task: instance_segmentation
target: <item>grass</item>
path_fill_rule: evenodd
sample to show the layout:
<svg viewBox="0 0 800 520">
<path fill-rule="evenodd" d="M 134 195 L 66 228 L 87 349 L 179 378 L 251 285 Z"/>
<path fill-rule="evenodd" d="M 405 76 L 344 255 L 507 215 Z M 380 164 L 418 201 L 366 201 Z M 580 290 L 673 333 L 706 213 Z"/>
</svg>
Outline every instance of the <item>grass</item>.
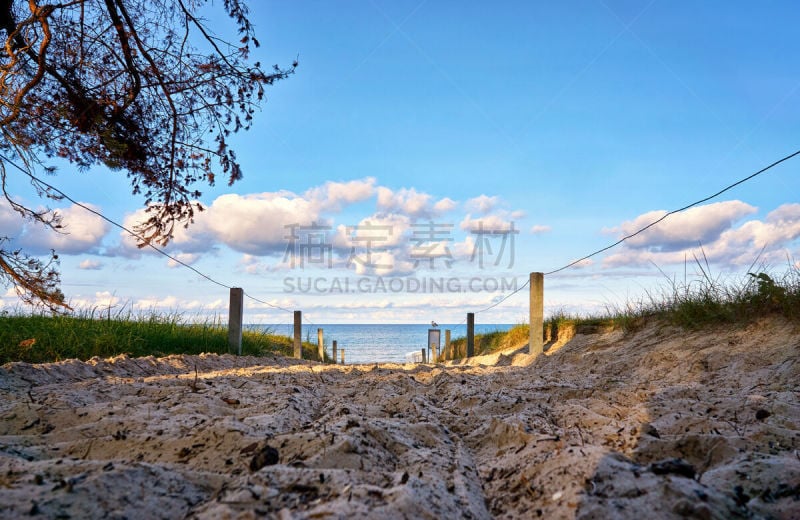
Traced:
<svg viewBox="0 0 800 520">
<path fill-rule="evenodd" d="M 523 344 L 527 344 L 529 335 L 529 324 L 518 324 L 507 331 L 494 331 L 482 334 L 475 335 L 475 355 L 481 355 L 513 347 L 517 347 Z M 466 356 L 466 338 L 460 337 L 451 341 L 451 345 L 455 350 L 455 358 L 462 358 Z"/>
<path fill-rule="evenodd" d="M 782 275 L 771 274 L 763 265 L 753 273 L 752 268 L 744 276 L 734 277 L 712 276 L 708 263 L 695 260 L 699 274 L 692 280 L 679 281 L 669 277 L 658 291 L 647 293 L 643 299 L 607 308 L 604 314 L 596 316 L 571 315 L 562 311 L 546 319 L 544 324 L 545 342 L 551 341 L 554 331 L 572 328 L 577 332 L 588 333 L 621 329 L 628 331 L 640 328 L 647 322 L 654 320 L 692 330 L 721 325 L 744 325 L 769 316 L 780 316 L 792 322 L 800 324 L 800 264 L 794 264 Z M 521 323 L 505 333 L 499 331 L 475 336 L 475 355 L 482 355 L 527 343 L 529 326 Z M 453 341 L 457 359 L 465 356 L 466 338 L 458 338 Z"/>
<path fill-rule="evenodd" d="M 213 319 L 198 323 L 192 323 L 180 314 L 129 314 L 100 318 L 93 312 L 83 312 L 72 315 L 6 314 L 0 317 L 0 364 L 12 361 L 22 361 L 34 363 L 50 362 L 73 358 L 85 360 L 95 356 L 108 357 L 124 354 L 135 357 L 146 356 L 163 356 L 172 354 L 229 353 L 226 323 Z M 294 353 L 291 338 L 268 331 L 245 331 L 242 340 L 242 354 L 256 356 L 274 354 L 290 356 Z M 306 341 L 303 345 L 303 359 L 319 360 L 317 346 Z"/>
</svg>

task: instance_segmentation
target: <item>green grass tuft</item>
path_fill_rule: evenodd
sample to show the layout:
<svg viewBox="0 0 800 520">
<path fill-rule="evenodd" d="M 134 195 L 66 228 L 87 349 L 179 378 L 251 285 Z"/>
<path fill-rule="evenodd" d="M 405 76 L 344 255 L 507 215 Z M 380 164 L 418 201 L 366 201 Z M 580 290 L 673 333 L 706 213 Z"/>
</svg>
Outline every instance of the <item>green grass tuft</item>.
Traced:
<svg viewBox="0 0 800 520">
<path fill-rule="evenodd" d="M 555 331 L 563 331 L 571 328 L 577 333 L 593 333 L 620 329 L 628 331 L 640 329 L 647 321 L 656 320 L 692 330 L 721 325 L 745 325 L 764 317 L 780 316 L 794 323 L 800 323 L 800 264 L 794 264 L 782 275 L 771 274 L 764 266 L 739 277 L 712 276 L 708 263 L 697 260 L 698 275 L 694 280 L 681 282 L 668 278 L 666 284 L 658 291 L 638 301 L 629 301 L 623 306 L 609 307 L 604 314 L 597 316 L 573 315 L 560 311 L 544 321 L 544 343 L 554 340 Z M 475 336 L 475 355 L 482 355 L 528 343 L 528 324 L 520 324 L 506 333 L 496 332 Z M 465 358 L 466 338 L 457 338 L 452 342 L 455 346 L 455 359 Z"/>
<path fill-rule="evenodd" d="M 42 363 L 74 358 L 86 360 L 95 356 L 108 357 L 124 354 L 134 357 L 149 356 L 163 356 L 172 354 L 229 353 L 226 324 L 217 319 L 211 319 L 198 323 L 192 323 L 179 314 L 130 314 L 99 318 L 92 311 L 72 315 L 6 314 L 0 317 L 0 364 L 12 361 Z M 244 331 L 242 340 L 242 355 L 258 356 L 275 354 L 289 356 L 293 354 L 292 338 L 275 334 L 271 331 Z M 303 342 L 303 359 L 318 360 L 317 346 L 307 342 Z"/>
</svg>

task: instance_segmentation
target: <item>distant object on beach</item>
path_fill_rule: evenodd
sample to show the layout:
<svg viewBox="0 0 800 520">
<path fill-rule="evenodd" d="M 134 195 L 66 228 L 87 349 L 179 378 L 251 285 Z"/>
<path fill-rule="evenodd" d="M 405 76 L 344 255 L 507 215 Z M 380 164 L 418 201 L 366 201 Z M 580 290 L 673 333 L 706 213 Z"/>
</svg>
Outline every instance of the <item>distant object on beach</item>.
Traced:
<svg viewBox="0 0 800 520">
<path fill-rule="evenodd" d="M 437 328 L 439 326 L 435 321 L 431 321 L 431 326 L 435 328 Z"/>
</svg>

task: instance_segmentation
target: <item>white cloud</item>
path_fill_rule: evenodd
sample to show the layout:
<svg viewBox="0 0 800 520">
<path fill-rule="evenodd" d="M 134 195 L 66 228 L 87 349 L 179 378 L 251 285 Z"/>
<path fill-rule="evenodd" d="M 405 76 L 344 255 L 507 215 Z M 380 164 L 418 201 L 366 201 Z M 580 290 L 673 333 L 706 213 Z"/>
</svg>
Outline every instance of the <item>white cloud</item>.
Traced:
<svg viewBox="0 0 800 520">
<path fill-rule="evenodd" d="M 121 300 L 114 294 L 108 291 L 98 291 L 92 296 L 83 296 L 79 295 L 69 299 L 69 304 L 74 308 L 79 309 L 98 310 L 102 311 L 111 308 L 113 313 L 113 308 L 117 306 Z"/>
<path fill-rule="evenodd" d="M 60 208 L 55 210 L 62 218 L 62 229 L 58 232 L 36 223 L 26 223 L 18 241 L 21 247 L 35 254 L 44 253 L 54 250 L 60 254 L 82 254 L 96 249 L 100 244 L 110 228 L 110 224 L 98 216 L 76 205 L 72 205 L 66 208 Z M 96 211 L 100 211 L 99 207 L 86 203 L 82 204 Z"/>
<path fill-rule="evenodd" d="M 751 206 L 735 201 L 730 201 L 735 204 L 721 203 L 693 208 L 701 211 L 694 212 L 695 218 L 709 217 L 706 222 L 682 219 L 678 222 L 685 226 L 686 235 L 696 239 L 691 241 L 680 238 L 680 229 L 672 223 L 666 231 L 660 230 L 653 235 L 645 237 L 632 247 L 626 242 L 622 250 L 608 256 L 603 261 L 604 267 L 633 266 L 654 263 L 658 265 L 683 263 L 687 258 L 692 261 L 694 256 L 706 258 L 712 262 L 734 265 L 750 265 L 761 253 L 761 261 L 784 261 L 790 245 L 800 237 L 800 204 L 785 204 L 767 214 L 764 220 L 750 220 L 735 228 L 730 224 L 736 215 L 752 213 L 755 209 Z M 705 240 L 697 240 L 700 236 Z"/>
<path fill-rule="evenodd" d="M 491 211 L 499 204 L 500 200 L 499 196 L 488 196 L 484 194 L 466 201 L 465 208 L 469 211 L 485 214 Z"/>
<path fill-rule="evenodd" d="M 315 187 L 307 190 L 303 197 L 314 205 L 318 205 L 320 210 L 329 211 L 339 211 L 345 206 L 365 200 L 373 196 L 375 192 L 375 178 L 369 177 L 368 178 L 346 182 L 327 182 L 321 186 Z"/>
<path fill-rule="evenodd" d="M 0 204 L 0 238 L 5 237 L 11 238 L 18 237 L 22 233 L 24 226 L 24 221 L 21 216 L 16 211 L 15 212 L 4 198 Z"/>
<path fill-rule="evenodd" d="M 377 210 L 385 212 L 399 212 L 413 217 L 420 216 L 425 216 L 430 214 L 432 207 L 430 203 L 432 197 L 429 194 L 417 192 L 414 188 L 407 189 L 405 188 L 395 191 L 385 187 L 379 187 L 377 190 Z"/>
<path fill-rule="evenodd" d="M 81 261 L 78 268 L 82 270 L 101 270 L 104 264 L 96 260 L 90 259 L 86 259 Z"/>
<path fill-rule="evenodd" d="M 549 232 L 553 229 L 549 226 L 545 225 L 535 225 L 530 228 L 529 233 L 535 235 L 544 234 Z"/>
<path fill-rule="evenodd" d="M 175 268 L 183 266 L 181 263 L 188 265 L 192 265 L 199 259 L 200 255 L 196 253 L 180 253 L 172 256 L 176 259 L 169 259 L 166 265 L 170 268 Z"/>
<path fill-rule="evenodd" d="M 448 212 L 453 210 L 457 205 L 457 203 L 451 199 L 447 197 L 445 197 L 434 204 L 433 208 L 436 213 L 440 214 Z"/>
<path fill-rule="evenodd" d="M 137 310 L 146 311 L 169 309 L 168 310 L 178 309 L 181 308 L 177 297 L 171 295 L 163 298 L 151 297 L 153 298 L 141 298 L 134 302 L 132 307 Z"/>
<path fill-rule="evenodd" d="M 459 226 L 463 230 L 474 233 L 480 230 L 490 233 L 497 231 L 503 231 L 516 230 L 514 220 L 497 214 L 487 215 L 477 218 L 473 218 L 471 214 L 467 214 L 461 222 Z"/>
<path fill-rule="evenodd" d="M 734 200 L 693 207 L 683 212 L 671 215 L 661 222 L 624 242 L 628 248 L 647 249 L 654 251 L 676 251 L 702 244 L 707 244 L 719 238 L 724 231 L 731 228 L 735 222 L 745 216 L 756 212 L 757 208 L 738 200 Z M 603 231 L 617 234 L 621 237 L 632 234 L 664 216 L 667 212 L 663 210 L 654 210 L 641 215 L 631 221 L 623 222 L 620 226 Z"/>
<path fill-rule="evenodd" d="M 580 269 L 588 267 L 594 265 L 594 261 L 591 259 L 587 258 L 579 261 L 572 266 L 573 268 Z"/>
<path fill-rule="evenodd" d="M 367 248 L 374 249 L 390 248 L 395 247 L 403 243 L 411 224 L 409 217 L 401 214 L 377 214 L 363 219 L 354 225 L 338 225 L 333 241 L 333 245 L 338 248 L 349 251 L 354 247 L 358 250 Z"/>
</svg>

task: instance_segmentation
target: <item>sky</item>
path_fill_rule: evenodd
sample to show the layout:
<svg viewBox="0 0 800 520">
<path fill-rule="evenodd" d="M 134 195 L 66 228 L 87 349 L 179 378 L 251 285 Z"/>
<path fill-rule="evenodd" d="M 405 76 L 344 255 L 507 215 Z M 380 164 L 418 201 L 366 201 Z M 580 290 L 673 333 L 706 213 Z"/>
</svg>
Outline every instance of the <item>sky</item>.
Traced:
<svg viewBox="0 0 800 520">
<path fill-rule="evenodd" d="M 250 1 L 252 18 L 261 44 L 253 58 L 283 66 L 300 61 L 295 75 L 270 87 L 252 130 L 233 139 L 245 177 L 234 185 L 199 186 L 206 211 L 189 228 L 177 231 L 166 252 L 223 285 L 245 288 L 245 322 L 281 324 L 292 322 L 291 310 L 302 310 L 310 323 L 460 323 L 473 311 L 479 323 L 518 323 L 528 319 L 528 293 L 523 286 L 530 272 L 550 273 L 649 224 L 670 211 L 698 201 L 800 149 L 797 126 L 800 115 L 800 41 L 795 37 L 800 8 L 796 2 L 719 2 L 600 0 L 559 2 L 351 1 Z M 545 278 L 545 312 L 596 313 L 645 299 L 677 281 L 693 280 L 701 265 L 715 277 L 733 280 L 756 268 L 781 272 L 800 265 L 800 160 L 798 156 L 694 208 L 674 215 L 623 244 Z M 139 249 L 126 233 L 77 206 L 58 202 L 68 234 L 59 235 L 18 220 L 7 206 L 0 206 L 0 234 L 33 253 L 59 252 L 63 291 L 73 307 L 226 316 L 229 291 L 156 252 Z M 133 225 L 142 217 L 143 199 L 132 195 L 125 173 L 96 168 L 86 173 L 64 164 L 48 182 L 116 222 Z M 21 183 L 14 187 L 20 200 L 35 206 L 43 203 Z M 4 309 L 20 308 L 12 287 L 0 300 Z"/>
</svg>

